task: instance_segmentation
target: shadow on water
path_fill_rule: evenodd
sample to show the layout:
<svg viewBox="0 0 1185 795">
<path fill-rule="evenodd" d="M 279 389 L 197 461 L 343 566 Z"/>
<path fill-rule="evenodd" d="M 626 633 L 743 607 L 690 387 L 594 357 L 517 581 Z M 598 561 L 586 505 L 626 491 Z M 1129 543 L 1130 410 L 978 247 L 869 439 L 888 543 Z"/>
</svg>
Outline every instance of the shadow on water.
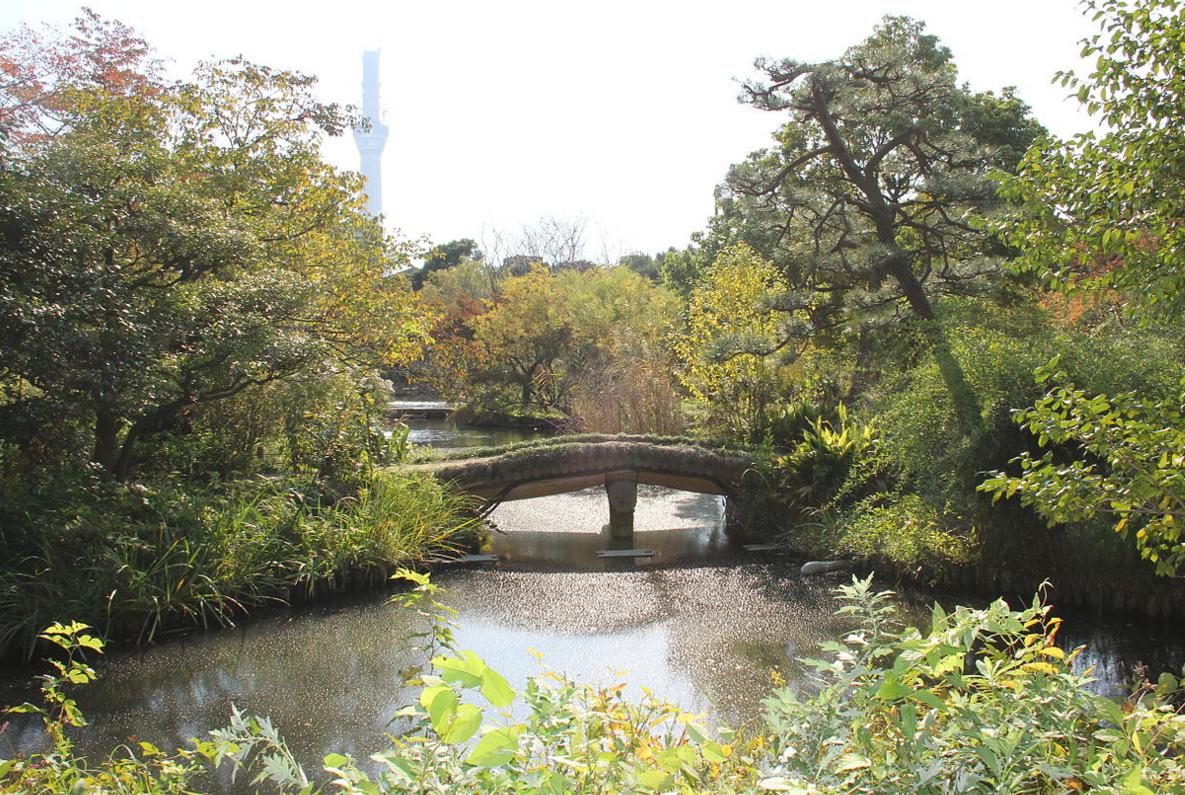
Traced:
<svg viewBox="0 0 1185 795">
<path fill-rule="evenodd" d="M 654 549 L 652 558 L 602 559 L 595 552 L 610 547 L 607 500 L 602 489 L 503 504 L 491 517 L 504 534 L 492 534 L 491 549 L 500 561 L 479 567 L 445 566 L 432 575 L 458 613 L 457 643 L 478 653 L 516 685 L 545 667 L 588 682 L 610 683 L 626 678 L 635 696 L 643 689 L 732 725 L 758 718 L 761 700 L 778 676 L 794 685 L 804 682 L 796 658 L 817 655 L 820 642 L 839 638 L 850 627 L 834 615 L 833 579 L 801 580 L 794 562 L 730 548 L 723 534 L 723 504 L 719 498 L 641 486 L 631 546 Z M 270 716 L 307 769 L 317 770 L 324 755 L 332 750 L 363 758 L 382 747 L 394 712 L 414 697 L 402 684 L 404 671 L 424 661 L 406 639 L 419 628 L 409 614 L 373 593 L 353 600 L 274 613 L 235 629 L 192 636 L 134 652 L 113 654 L 100 664 L 101 682 L 77 694 L 92 724 L 78 733 L 78 749 L 94 756 L 135 738 L 173 747 L 226 723 L 233 704 L 246 712 Z M 1088 642 L 1104 688 L 1122 690 L 1132 660 L 1147 660 L 1163 667 L 1183 658 L 1180 639 L 1069 618 L 1064 635 L 1069 642 Z M 41 737 L 33 724 L 14 722 L 7 735 L 22 751 L 34 747 Z M 0 702 L 13 703 L 30 697 L 28 676 L 0 686 Z M 924 600 L 904 594 L 901 602 L 913 619 L 925 621 Z"/>
</svg>

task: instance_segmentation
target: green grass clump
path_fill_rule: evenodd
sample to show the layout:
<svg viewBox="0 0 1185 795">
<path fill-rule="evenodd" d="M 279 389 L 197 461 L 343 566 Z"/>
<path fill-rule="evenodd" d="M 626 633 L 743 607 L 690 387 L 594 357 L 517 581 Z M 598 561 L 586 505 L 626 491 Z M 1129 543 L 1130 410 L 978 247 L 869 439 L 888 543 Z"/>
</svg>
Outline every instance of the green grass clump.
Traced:
<svg viewBox="0 0 1185 795">
<path fill-rule="evenodd" d="M 841 554 L 857 556 L 872 561 L 888 561 L 900 570 L 912 566 L 923 566 L 930 571 L 943 572 L 971 563 L 976 557 L 975 539 L 972 534 L 954 529 L 945 524 L 940 513 L 915 494 L 899 495 L 874 495 L 857 503 L 836 523 L 837 549 Z"/>
<path fill-rule="evenodd" d="M 210 486 L 200 491 L 166 481 L 156 485 L 76 484 L 74 490 L 58 494 L 54 509 L 20 517 L 17 532 L 0 540 L 0 652 L 20 648 L 30 653 L 41 626 L 67 618 L 86 621 L 110 637 L 146 641 L 167 628 L 226 625 L 251 607 L 322 594 L 358 584 L 379 584 L 398 567 L 413 565 L 455 545 L 474 522 L 467 502 L 430 478 L 407 473 L 377 471 L 347 495 L 339 496 L 316 489 L 311 482 L 260 478 Z"/>
</svg>

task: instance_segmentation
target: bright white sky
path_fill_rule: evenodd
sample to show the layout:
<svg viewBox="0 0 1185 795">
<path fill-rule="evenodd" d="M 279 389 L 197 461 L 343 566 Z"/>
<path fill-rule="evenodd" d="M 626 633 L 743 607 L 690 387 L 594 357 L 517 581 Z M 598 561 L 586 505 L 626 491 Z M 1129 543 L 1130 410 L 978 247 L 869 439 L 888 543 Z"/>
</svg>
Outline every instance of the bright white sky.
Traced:
<svg viewBox="0 0 1185 795">
<path fill-rule="evenodd" d="M 336 0 L 326 3 L 210 0 L 194 3 L 135 0 L 88 0 L 92 9 L 135 27 L 182 76 L 199 58 L 236 56 L 318 75 L 324 99 L 360 105 L 361 51 L 381 47 L 382 99 L 391 133 L 384 156 L 384 211 L 391 227 L 439 242 L 461 237 L 490 241 L 497 230 L 510 235 L 543 216 L 586 221 L 591 259 L 685 245 L 713 212 L 713 190 L 730 164 L 765 144 L 780 118 L 736 103 L 737 79 L 753 76 L 752 61 L 758 55 L 826 60 L 865 37 L 886 12 L 920 18 L 952 49 L 964 80 L 980 91 L 1013 84 L 1047 127 L 1061 136 L 1092 127 L 1091 121 L 1049 81 L 1056 70 L 1080 65 L 1078 40 L 1095 31 L 1074 0 L 829 0 L 732 0 L 726 3 L 697 0 L 386 0 Z M 67 0 L 6 0 L 0 8 L 0 31 L 21 23 L 69 22 L 80 8 Z M 354 143 L 348 138 L 328 142 L 326 157 L 343 168 L 358 168 Z"/>
</svg>

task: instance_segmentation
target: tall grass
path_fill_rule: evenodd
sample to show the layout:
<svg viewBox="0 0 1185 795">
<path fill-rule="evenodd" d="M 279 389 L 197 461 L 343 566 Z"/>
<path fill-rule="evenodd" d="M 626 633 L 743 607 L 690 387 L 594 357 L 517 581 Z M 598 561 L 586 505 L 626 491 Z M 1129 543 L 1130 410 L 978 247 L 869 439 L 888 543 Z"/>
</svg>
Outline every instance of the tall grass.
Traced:
<svg viewBox="0 0 1185 795">
<path fill-rule="evenodd" d="M 575 384 L 571 390 L 569 430 L 613 434 L 621 433 L 671 435 L 682 433 L 688 425 L 681 409 L 681 399 L 675 387 L 672 364 L 663 357 L 644 357 L 617 362 L 606 368 L 590 373 Z"/>
<path fill-rule="evenodd" d="M 146 641 L 171 628 L 226 625 L 254 606 L 314 596 L 360 584 L 379 584 L 398 567 L 413 565 L 456 545 L 475 520 L 464 499 L 426 477 L 376 470 L 355 493 L 342 497 L 318 493 L 306 483 L 260 479 L 230 483 L 197 495 L 166 482 L 154 488 L 119 489 L 105 494 L 101 505 L 23 517 L 25 526 L 0 540 L 0 653 L 18 648 L 30 653 L 40 628 L 53 621 L 79 618 L 115 638 Z"/>
</svg>

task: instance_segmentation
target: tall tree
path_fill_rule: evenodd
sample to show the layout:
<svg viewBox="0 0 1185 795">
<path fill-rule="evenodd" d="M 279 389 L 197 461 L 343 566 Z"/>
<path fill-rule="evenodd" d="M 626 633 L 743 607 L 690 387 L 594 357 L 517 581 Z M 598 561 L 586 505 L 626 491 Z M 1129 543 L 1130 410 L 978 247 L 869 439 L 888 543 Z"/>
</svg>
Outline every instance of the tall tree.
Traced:
<svg viewBox="0 0 1185 795">
<path fill-rule="evenodd" d="M 777 369 L 770 356 L 755 352 L 776 345 L 778 328 L 777 318 L 769 305 L 778 288 L 778 275 L 774 266 L 742 242 L 723 250 L 703 275 L 698 287 L 690 296 L 686 333 L 675 345 L 681 366 L 678 377 L 689 393 L 707 408 L 711 425 L 726 432 L 731 440 L 749 442 L 758 441 L 764 426 L 766 408 L 777 392 Z"/>
<path fill-rule="evenodd" d="M 866 334 L 877 324 L 906 312 L 916 319 L 938 361 L 965 430 L 972 430 L 980 422 L 975 398 L 941 331 L 934 296 L 974 289 L 995 273 L 998 245 L 976 223 L 997 201 L 990 170 L 1010 166 L 1040 129 L 1028 116 L 1028 108 L 1008 91 L 1002 97 L 974 93 L 960 85 L 950 51 L 914 19 L 887 16 L 870 37 L 833 62 L 757 61 L 765 79 L 745 84 L 742 101 L 790 117 L 775 136 L 777 146 L 757 152 L 733 168 L 718 194 L 720 209 L 712 232 L 719 238 L 745 240 L 776 263 L 790 289 L 778 304 L 789 315 L 784 342 L 853 327 Z"/>
<path fill-rule="evenodd" d="M 518 407 L 527 410 L 533 407 L 544 410 L 555 408 L 561 400 L 564 376 L 562 362 L 572 340 L 573 329 L 570 316 L 558 290 L 558 283 L 543 266 L 537 265 L 526 274 L 508 279 L 504 282 L 498 302 L 491 311 L 473 320 L 479 365 L 474 368 L 473 378 L 479 383 L 513 388 Z"/>
<path fill-rule="evenodd" d="M 420 290 L 429 276 L 436 271 L 451 269 L 464 261 L 479 261 L 483 259 L 483 254 L 476 242 L 471 239 L 466 238 L 451 241 L 432 247 L 425 256 L 422 266 L 412 272 L 411 276 L 413 289 Z"/>
<path fill-rule="evenodd" d="M 83 14 L 72 23 L 69 35 L 63 36 L 51 28 L 40 30 L 24 25 L 0 38 L 0 139 L 15 144 L 55 134 L 69 127 L 76 110 L 77 92 L 100 91 L 109 95 L 152 95 L 162 91 L 161 63 L 153 57 L 147 42 L 132 29 L 117 21 L 104 19 L 90 9 L 84 9 Z"/>
<path fill-rule="evenodd" d="M 1 407 L 6 430 L 59 417 L 90 424 L 93 461 L 121 479 L 131 472 L 138 443 L 150 434 L 176 427 L 196 405 L 228 398 L 261 384 L 324 368 L 364 367 L 406 359 L 415 353 L 431 324 L 393 268 L 407 253 L 364 214 L 358 178 L 337 172 L 320 159 L 320 137 L 347 129 L 350 119 L 341 109 L 315 100 L 312 78 L 237 61 L 202 66 L 192 83 L 137 92 L 90 81 L 66 85 L 69 74 L 54 82 L 52 134 L 22 136 L 0 171 L 0 364 Z"/>
</svg>

